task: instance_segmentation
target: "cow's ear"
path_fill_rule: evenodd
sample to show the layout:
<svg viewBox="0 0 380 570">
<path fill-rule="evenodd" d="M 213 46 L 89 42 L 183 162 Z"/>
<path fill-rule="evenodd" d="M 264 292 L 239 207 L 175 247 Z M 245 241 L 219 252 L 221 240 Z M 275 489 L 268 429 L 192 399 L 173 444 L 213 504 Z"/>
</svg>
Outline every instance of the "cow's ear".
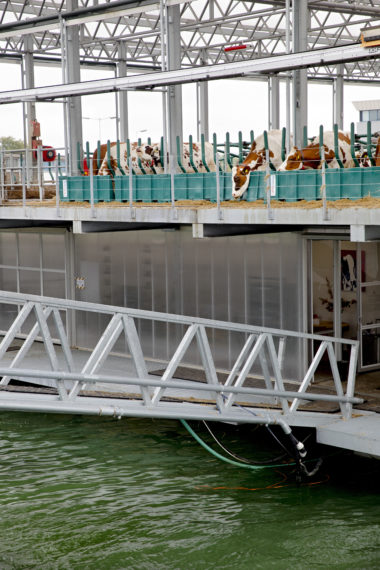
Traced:
<svg viewBox="0 0 380 570">
<path fill-rule="evenodd" d="M 250 172 L 250 168 L 249 166 L 245 166 L 242 170 L 242 172 L 245 176 L 246 175 Z"/>
</svg>

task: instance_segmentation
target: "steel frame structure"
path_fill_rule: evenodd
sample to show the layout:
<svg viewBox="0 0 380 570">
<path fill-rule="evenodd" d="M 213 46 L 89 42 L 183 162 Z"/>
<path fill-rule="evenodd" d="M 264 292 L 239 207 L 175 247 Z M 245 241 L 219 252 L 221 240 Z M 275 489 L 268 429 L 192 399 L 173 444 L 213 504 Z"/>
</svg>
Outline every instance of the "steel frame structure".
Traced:
<svg viewBox="0 0 380 570">
<path fill-rule="evenodd" d="M 193 67 L 207 62 L 211 64 L 226 63 L 283 54 L 288 51 L 287 38 L 289 32 L 292 44 L 292 21 L 296 22 L 297 12 L 302 5 L 306 5 L 308 16 L 306 35 L 306 50 L 343 46 L 358 41 L 360 29 L 380 22 L 380 0 L 355 0 L 349 3 L 339 0 L 335 2 L 310 0 L 306 2 L 294 0 L 288 24 L 286 16 L 287 0 L 262 0 L 258 2 L 250 0 L 164 0 L 165 6 L 180 5 L 181 67 Z M 25 52 L 25 36 L 32 35 L 34 56 L 47 62 L 61 59 L 61 23 L 68 27 L 81 25 L 80 54 L 82 64 L 115 64 L 119 58 L 119 44 L 125 42 L 128 65 L 160 69 L 162 65 L 160 10 L 160 0 L 105 0 L 100 4 L 89 0 L 7 0 L 0 9 L 0 54 L 2 58 L 22 57 Z M 359 62 L 352 64 L 346 62 L 343 72 L 345 81 L 371 79 L 379 79 L 380 66 L 373 63 Z M 337 71 L 327 66 L 309 69 L 309 77 L 330 79 Z M 242 50 L 225 51 L 226 47 L 243 45 L 247 47 Z"/>
<path fill-rule="evenodd" d="M 279 79 L 286 80 L 287 115 L 286 120 L 288 133 L 292 116 L 294 143 L 301 145 L 302 127 L 307 124 L 307 80 L 312 79 L 334 81 L 334 117 L 339 126 L 343 126 L 343 81 L 378 81 L 380 76 L 379 53 L 367 51 L 363 57 L 351 56 L 351 49 L 357 50 L 360 29 L 380 23 L 380 0 L 356 0 L 352 3 L 305 0 L 266 0 L 259 2 L 248 0 L 118 0 L 99 2 L 91 0 L 7 0 L 0 14 L 0 60 L 20 59 L 23 65 L 23 93 L 0 93 L 0 102 L 5 103 L 17 100 L 26 102 L 25 121 L 29 126 L 25 142 L 31 142 L 30 123 L 35 117 L 35 97 L 45 100 L 63 96 L 65 141 L 71 174 L 76 174 L 74 155 L 77 141 L 82 142 L 81 94 L 94 92 L 91 87 L 80 84 L 80 66 L 86 64 L 95 66 L 112 65 L 116 79 L 103 82 L 100 91 L 119 91 L 117 103 L 121 117 L 116 129 L 124 138 L 128 137 L 128 107 L 125 89 L 162 89 L 162 105 L 164 145 L 174 155 L 177 134 L 182 140 L 182 100 L 180 84 L 186 81 L 196 81 L 198 85 L 198 135 L 203 134 L 208 138 L 207 91 L 204 82 L 219 77 L 263 78 L 268 80 L 270 97 L 268 124 L 270 128 L 279 128 Z M 33 66 L 38 59 L 44 63 L 60 63 L 62 67 L 62 84 L 58 89 L 46 88 L 34 91 Z M 153 72 L 140 77 L 129 73 L 142 70 Z M 290 97 L 290 80 L 293 86 L 291 106 Z M 337 49 L 337 58 L 328 56 Z"/>
<path fill-rule="evenodd" d="M 305 414 L 297 409 L 302 401 L 325 401 L 339 403 L 342 418 L 351 418 L 352 404 L 362 402 L 354 395 L 358 345 L 357 341 L 233 323 L 75 301 L 58 299 L 0 291 L 0 304 L 17 307 L 16 315 L 0 343 L 0 386 L 6 386 L 12 378 L 22 381 L 48 379 L 57 388 L 58 396 L 34 398 L 41 411 L 53 411 L 91 409 L 91 405 L 83 393 L 86 385 L 111 384 L 123 387 L 126 393 L 136 390 L 140 393 L 129 401 L 119 402 L 120 413 L 113 411 L 115 415 L 201 419 L 261 423 L 280 423 L 286 419 L 298 423 Z M 136 319 L 182 325 L 184 333 L 161 378 L 149 376 L 136 324 Z M 108 324 L 86 360 L 78 371 L 61 312 L 86 311 L 108 316 Z M 320 345 L 298 389 L 293 391 L 285 390 L 282 367 L 287 337 L 302 341 L 319 340 Z M 207 334 L 211 329 L 245 334 L 245 342 L 225 382 L 220 383 Z M 206 379 L 206 384 L 172 379 L 193 340 L 196 342 Z M 126 353 L 133 361 L 135 374 L 110 375 L 101 371 L 121 334 L 126 338 Z M 308 390 L 323 355 L 327 355 L 334 381 L 335 394 L 312 393 Z M 351 347 L 346 391 L 344 392 L 333 345 L 343 343 Z M 256 402 L 279 403 L 280 409 L 267 410 L 264 414 L 249 414 L 238 403 L 238 399 L 251 398 L 251 407 Z M 21 346 L 10 364 L 3 361 L 7 351 L 19 334 L 28 320 L 28 329 Z M 21 366 L 37 339 L 41 340 L 44 348 L 39 355 L 38 368 Z M 254 363 L 259 363 L 265 388 L 252 388 L 244 385 Z M 193 393 L 205 394 L 204 408 L 191 404 Z M 0 391 L 0 410 L 9 407 L 9 394 Z M 167 406 L 167 396 L 173 400 L 173 388 L 181 393 L 176 406 Z M 52 334 L 57 334 L 62 354 L 59 360 Z M 269 411 L 275 412 L 276 420 L 271 420 Z M 97 401 L 92 413 L 99 413 Z M 28 400 L 24 394 L 21 399 Z"/>
</svg>

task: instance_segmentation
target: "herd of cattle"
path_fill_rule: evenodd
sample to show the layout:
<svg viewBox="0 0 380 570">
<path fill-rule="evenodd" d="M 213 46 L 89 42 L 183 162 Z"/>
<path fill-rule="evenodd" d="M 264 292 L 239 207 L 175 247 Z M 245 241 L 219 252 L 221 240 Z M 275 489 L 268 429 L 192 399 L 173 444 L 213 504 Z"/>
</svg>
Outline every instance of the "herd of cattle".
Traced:
<svg viewBox="0 0 380 570">
<path fill-rule="evenodd" d="M 283 162 L 282 157 L 282 132 L 279 130 L 267 131 L 268 150 L 271 166 L 279 171 L 286 171 L 312 169 L 320 169 L 322 165 L 321 148 L 319 136 L 314 137 L 306 147 L 300 148 L 293 146 Z M 338 130 L 338 158 L 335 154 L 334 131 L 325 131 L 323 135 L 324 158 L 326 166 L 330 168 L 338 168 L 341 164 L 345 168 L 352 168 L 358 163 L 360 167 L 370 167 L 372 163 L 365 150 L 357 150 L 352 156 L 350 134 Z M 264 133 L 253 141 L 248 154 L 243 162 L 232 167 L 232 198 L 240 198 L 248 187 L 251 172 L 267 169 L 267 153 L 264 142 Z M 109 157 L 107 151 L 107 145 L 101 145 L 99 158 L 97 149 L 93 154 L 93 173 L 100 175 L 119 175 L 129 173 L 129 165 L 126 144 L 120 142 L 118 158 L 117 143 L 111 143 Z M 164 172 L 160 144 L 145 144 L 131 143 L 130 148 L 130 158 L 133 171 L 137 174 L 160 174 Z M 189 143 L 183 143 L 180 162 L 184 170 L 188 173 L 193 173 L 195 167 L 197 171 L 203 173 L 216 170 L 216 165 L 214 159 L 214 151 L 212 143 L 204 142 L 204 158 L 200 143 L 192 143 L 192 153 L 190 153 Z M 380 166 L 380 136 L 373 157 L 376 166 Z"/>
</svg>

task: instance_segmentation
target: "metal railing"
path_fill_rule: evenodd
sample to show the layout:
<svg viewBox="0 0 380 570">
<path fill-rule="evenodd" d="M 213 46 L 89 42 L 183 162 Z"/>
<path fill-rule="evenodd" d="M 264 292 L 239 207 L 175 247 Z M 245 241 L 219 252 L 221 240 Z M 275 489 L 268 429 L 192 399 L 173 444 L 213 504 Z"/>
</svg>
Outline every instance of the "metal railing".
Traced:
<svg viewBox="0 0 380 570">
<path fill-rule="evenodd" d="M 333 402 L 339 404 L 341 417 L 347 418 L 351 416 L 353 404 L 361 402 L 354 394 L 358 347 L 357 341 L 184 316 L 126 308 L 0 291 L 0 310 L 14 311 L 14 319 L 6 331 L 0 344 L 0 385 L 4 387 L 13 379 L 38 382 L 47 379 L 57 390 L 57 395 L 34 396 L 33 404 L 26 404 L 25 395 L 21 398 L 25 405 L 16 409 L 33 409 L 37 411 L 65 411 L 88 410 L 92 408 L 83 392 L 88 384 L 96 389 L 96 384 L 114 385 L 129 391 L 137 390 L 139 395 L 118 405 L 121 415 L 156 417 L 171 417 L 261 423 L 273 423 L 266 410 L 263 415 L 247 413 L 246 408 L 261 402 L 277 411 L 277 424 L 284 417 L 302 416 L 305 412 L 298 407 L 306 401 Z M 183 334 L 161 377 L 149 375 L 136 320 L 181 325 Z M 78 351 L 70 346 L 68 334 L 62 316 L 81 311 L 107 316 L 109 321 L 99 339 L 79 368 L 75 357 Z M 319 341 L 319 346 L 301 382 L 292 390 L 284 389 L 283 360 L 293 356 L 286 354 L 286 339 L 297 339 L 302 342 Z M 225 382 L 220 382 L 208 335 L 212 330 L 243 334 L 245 340 Z M 116 375 L 99 372 L 114 349 L 115 344 L 123 334 L 125 338 L 126 354 L 132 361 L 135 372 Z M 195 342 L 205 376 L 205 383 L 173 379 L 189 348 Z M 336 393 L 315 393 L 309 389 L 323 356 L 329 363 Z M 347 344 L 350 348 L 347 384 L 344 390 L 334 348 L 338 344 Z M 246 386 L 254 363 L 262 369 L 259 377 L 263 387 Z M 35 346 L 39 340 L 38 367 L 22 366 L 24 360 Z M 10 407 L 8 395 L 3 388 L 0 392 L 0 409 Z M 115 408 L 103 402 L 100 413 L 115 413 Z M 20 345 L 16 353 L 7 352 L 17 337 Z M 195 407 L 196 398 L 201 394 L 205 399 L 202 406 Z M 174 407 L 173 398 L 178 400 Z"/>
<path fill-rule="evenodd" d="M 55 187 L 58 176 L 66 173 L 66 159 L 59 153 L 64 149 L 49 149 L 55 153 L 57 157 L 54 161 L 44 161 L 44 148 L 40 146 L 35 149 L 26 148 L 22 148 L 14 150 L 0 149 L 0 196 L 2 200 L 15 198 L 14 199 L 37 198 L 42 201 L 45 197 L 46 189 L 50 190 Z"/>
</svg>

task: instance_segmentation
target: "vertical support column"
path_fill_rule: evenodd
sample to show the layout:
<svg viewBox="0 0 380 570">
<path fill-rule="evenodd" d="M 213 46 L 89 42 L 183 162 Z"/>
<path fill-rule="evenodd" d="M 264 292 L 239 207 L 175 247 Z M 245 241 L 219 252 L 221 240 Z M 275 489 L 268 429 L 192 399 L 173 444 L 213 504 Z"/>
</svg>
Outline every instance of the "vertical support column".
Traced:
<svg viewBox="0 0 380 570">
<path fill-rule="evenodd" d="M 70 175 L 78 174 L 77 158 L 76 154 L 77 144 L 79 142 L 82 149 L 82 119 L 81 98 L 77 96 L 69 98 L 68 109 L 68 130 L 70 161 Z M 80 82 L 80 64 L 79 41 L 79 26 L 67 26 L 65 37 L 66 42 L 65 46 L 66 58 L 66 77 L 67 83 L 71 83 Z M 67 5 L 67 10 L 72 11 L 78 9 L 78 0 L 68 0 Z"/>
<path fill-rule="evenodd" d="M 277 75 L 270 75 L 268 84 L 269 94 L 269 111 L 268 130 L 280 129 L 280 116 L 279 93 L 280 95 L 279 86 L 279 79 Z"/>
<path fill-rule="evenodd" d="M 208 102 L 208 81 L 202 81 L 197 83 L 197 140 L 200 141 L 201 139 L 201 135 L 203 134 L 206 141 L 209 141 L 209 125 Z M 204 50 L 202 50 L 201 59 L 201 65 L 207 65 L 207 56 Z"/>
<path fill-rule="evenodd" d="M 24 47 L 23 62 L 25 82 L 25 88 L 27 89 L 34 88 L 34 73 L 33 50 L 33 39 L 31 35 L 24 36 Z M 36 113 L 35 102 L 26 102 L 26 112 L 27 134 L 27 143 L 31 148 L 32 142 L 32 121 L 36 120 Z"/>
<path fill-rule="evenodd" d="M 338 129 L 343 129 L 344 110 L 344 85 L 343 81 L 344 65 L 339 63 L 336 68 L 337 72 L 336 78 L 334 79 L 333 86 L 333 123 L 338 125 Z"/>
<path fill-rule="evenodd" d="M 120 125 L 119 131 L 121 141 L 126 141 L 129 137 L 128 105 L 128 91 L 119 91 L 117 96 L 118 96 L 119 109 Z M 118 53 L 117 73 L 118 77 L 125 77 L 127 74 L 126 51 L 126 47 L 124 42 L 119 42 Z"/>
<path fill-rule="evenodd" d="M 302 138 L 303 128 L 307 123 L 307 69 L 300 69 L 293 72 L 293 119 L 294 123 L 293 128 L 294 138 L 294 142 L 297 146 L 302 147 Z M 293 53 L 306 51 L 307 47 L 307 30 L 309 19 L 309 13 L 307 4 L 307 0 L 293 0 Z"/>
<path fill-rule="evenodd" d="M 24 37 L 24 51 L 22 64 L 23 66 L 23 87 L 27 89 L 34 88 L 34 71 L 33 48 L 33 38 L 31 34 Z M 24 141 L 30 150 L 32 147 L 33 127 L 32 122 L 36 120 L 36 109 L 35 102 L 28 102 L 23 106 L 26 110 L 24 128 Z M 26 185 L 37 183 L 37 160 L 33 157 L 33 153 L 26 151 Z"/>
<path fill-rule="evenodd" d="M 177 154 L 176 147 L 176 137 L 179 136 L 180 140 L 180 148 L 182 148 L 183 135 L 182 126 L 182 89 L 181 85 L 168 86 L 168 102 L 167 106 L 168 114 L 168 133 L 169 137 L 168 146 L 168 151 L 170 156 L 174 156 Z M 181 65 L 180 23 L 180 5 L 167 7 L 166 17 L 167 49 L 167 60 L 168 70 L 180 69 Z"/>
</svg>

